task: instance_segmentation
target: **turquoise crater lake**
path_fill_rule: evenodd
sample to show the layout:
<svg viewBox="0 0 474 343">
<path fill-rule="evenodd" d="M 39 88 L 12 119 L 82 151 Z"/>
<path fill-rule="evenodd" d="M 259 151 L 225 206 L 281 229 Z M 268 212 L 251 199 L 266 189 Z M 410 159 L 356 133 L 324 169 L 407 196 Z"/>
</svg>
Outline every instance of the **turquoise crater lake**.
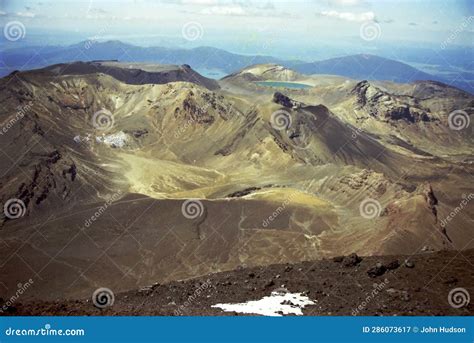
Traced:
<svg viewBox="0 0 474 343">
<path fill-rule="evenodd" d="M 312 88 L 313 86 L 306 84 L 291 82 L 271 81 L 260 81 L 255 83 L 261 86 L 272 87 L 280 88 L 301 89 Z"/>
</svg>

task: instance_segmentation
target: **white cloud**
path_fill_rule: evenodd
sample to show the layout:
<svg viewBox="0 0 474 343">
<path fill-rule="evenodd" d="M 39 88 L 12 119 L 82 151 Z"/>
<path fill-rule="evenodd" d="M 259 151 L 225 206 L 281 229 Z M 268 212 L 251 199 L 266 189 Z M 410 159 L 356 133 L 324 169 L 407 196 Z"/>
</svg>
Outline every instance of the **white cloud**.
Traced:
<svg viewBox="0 0 474 343">
<path fill-rule="evenodd" d="M 330 5 L 341 6 L 355 6 L 360 5 L 364 3 L 364 0 L 328 0 L 328 2 Z"/>
<path fill-rule="evenodd" d="M 108 12 L 101 8 L 91 8 L 88 12 L 90 13 L 105 14 Z"/>
<path fill-rule="evenodd" d="M 161 2 L 170 4 L 179 5 L 189 5 L 204 6 L 208 6 L 219 5 L 220 4 L 219 0 L 161 0 Z"/>
<path fill-rule="evenodd" d="M 201 14 L 220 15 L 241 16 L 247 15 L 247 12 L 240 6 L 214 6 L 201 10 L 200 12 Z"/>
<path fill-rule="evenodd" d="M 181 4 L 200 5 L 216 5 L 219 3 L 218 0 L 181 0 Z"/>
<path fill-rule="evenodd" d="M 264 1 L 242 0 L 160 0 L 163 2 L 171 4 L 183 6 L 184 5 L 189 5 L 184 11 L 188 13 L 208 15 L 233 16 L 271 16 L 278 17 L 282 14 L 277 13 L 275 5 L 272 1 L 262 2 Z"/>
<path fill-rule="evenodd" d="M 7 13 L 3 11 L 0 11 L 0 16 L 4 16 L 8 14 Z"/>
<path fill-rule="evenodd" d="M 31 12 L 18 12 L 14 14 L 19 17 L 21 17 L 33 18 L 37 15 Z"/>
<path fill-rule="evenodd" d="M 333 11 L 322 11 L 317 14 L 326 17 L 332 18 L 349 21 L 357 22 L 374 21 L 375 19 L 375 15 L 372 11 L 360 13 L 344 12 L 340 12 L 332 10 Z"/>
</svg>

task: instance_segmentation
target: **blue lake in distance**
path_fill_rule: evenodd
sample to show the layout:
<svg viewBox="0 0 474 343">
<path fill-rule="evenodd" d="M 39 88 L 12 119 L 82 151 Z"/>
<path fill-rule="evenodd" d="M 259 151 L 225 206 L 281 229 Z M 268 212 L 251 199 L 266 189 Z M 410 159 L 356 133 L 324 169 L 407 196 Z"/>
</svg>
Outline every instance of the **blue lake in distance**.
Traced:
<svg viewBox="0 0 474 343">
<path fill-rule="evenodd" d="M 273 87 L 278 88 L 303 89 L 310 88 L 314 87 L 313 86 L 305 84 L 292 82 L 274 81 L 260 81 L 255 83 L 261 86 Z"/>
<path fill-rule="evenodd" d="M 198 68 L 197 67 L 196 71 L 203 76 L 209 78 L 213 79 L 218 80 L 228 75 L 224 72 L 220 70 L 216 69 Z"/>
</svg>

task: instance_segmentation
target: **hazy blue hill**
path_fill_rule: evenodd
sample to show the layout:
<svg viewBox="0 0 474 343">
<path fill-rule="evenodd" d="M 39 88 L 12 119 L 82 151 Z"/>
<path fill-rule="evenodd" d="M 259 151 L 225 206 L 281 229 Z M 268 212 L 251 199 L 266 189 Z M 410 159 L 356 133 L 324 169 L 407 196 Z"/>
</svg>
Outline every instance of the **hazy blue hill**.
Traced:
<svg viewBox="0 0 474 343">
<path fill-rule="evenodd" d="M 237 54 L 213 47 L 201 47 L 190 49 L 155 47 L 140 47 L 117 41 L 98 42 L 94 41 L 85 41 L 69 46 L 26 47 L 8 50 L 0 51 L 0 77 L 7 75 L 13 71 L 39 68 L 55 64 L 77 61 L 116 60 L 123 62 L 146 62 L 164 64 L 188 64 L 194 69 L 209 77 L 219 78 L 226 74 L 230 74 L 251 65 L 273 63 L 285 66 L 305 74 L 327 74 L 338 75 L 360 80 L 391 80 L 397 82 L 411 82 L 417 80 L 431 80 L 444 82 L 472 93 L 474 89 L 470 83 L 470 75 L 462 75 L 458 73 L 458 77 L 449 77 L 455 81 L 450 82 L 446 79 L 419 70 L 405 63 L 373 55 L 362 54 L 346 56 L 313 62 L 289 61 L 270 56 L 254 56 Z M 205 71 L 209 71 L 208 76 Z"/>
<path fill-rule="evenodd" d="M 358 80 L 366 79 L 369 80 L 390 80 L 395 82 L 406 83 L 422 80 L 429 80 L 442 82 L 474 94 L 474 84 L 470 73 L 458 71 L 456 74 L 451 74 L 444 77 L 427 73 L 402 62 L 370 54 L 357 54 L 308 63 L 292 64 L 291 68 L 303 74 L 328 74 L 344 76 Z"/>
<path fill-rule="evenodd" d="M 31 47 L 8 50 L 1 53 L 1 59 L 6 67 L 2 67 L 1 76 L 6 75 L 16 69 L 25 69 L 24 65 L 28 69 L 38 68 L 53 64 L 75 61 L 116 60 L 127 62 L 154 62 L 162 64 L 189 64 L 195 69 L 203 68 L 220 70 L 226 73 L 230 73 L 252 64 L 269 63 L 282 63 L 283 61 L 270 56 L 248 56 L 235 54 L 219 49 L 211 47 L 200 47 L 192 49 L 175 49 L 159 47 L 141 47 L 127 44 L 119 41 L 95 42 L 83 42 L 65 47 L 56 46 L 44 48 L 38 47 Z"/>
<path fill-rule="evenodd" d="M 354 55 L 341 57 L 309 63 L 296 64 L 292 68 L 299 72 L 306 74 L 331 74 L 340 75 L 355 79 L 384 80 L 390 80 L 403 83 L 418 80 L 439 80 L 435 76 L 428 74 L 401 62 L 373 55 L 364 54 Z"/>
</svg>

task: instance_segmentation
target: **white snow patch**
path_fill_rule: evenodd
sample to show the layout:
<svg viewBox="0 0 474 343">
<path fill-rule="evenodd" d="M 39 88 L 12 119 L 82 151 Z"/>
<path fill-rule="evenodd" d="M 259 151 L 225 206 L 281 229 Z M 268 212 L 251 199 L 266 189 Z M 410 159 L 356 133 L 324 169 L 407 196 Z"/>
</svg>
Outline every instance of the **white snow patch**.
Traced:
<svg viewBox="0 0 474 343">
<path fill-rule="evenodd" d="M 90 142 L 91 140 L 91 135 L 89 133 L 85 136 L 77 135 L 72 139 L 78 144 L 85 142 Z"/>
<path fill-rule="evenodd" d="M 121 131 L 116 133 L 108 135 L 104 135 L 100 137 L 96 137 L 96 141 L 99 143 L 103 143 L 110 146 L 122 148 L 127 142 L 129 138 L 127 134 Z"/>
<path fill-rule="evenodd" d="M 261 300 L 249 301 L 245 303 L 221 304 L 212 305 L 211 307 L 220 308 L 227 312 L 232 312 L 252 314 L 258 314 L 266 316 L 280 316 L 289 314 L 302 315 L 302 308 L 308 305 L 316 305 L 313 301 L 306 296 L 299 293 L 294 293 L 275 291 L 269 296 L 265 296 Z"/>
</svg>

